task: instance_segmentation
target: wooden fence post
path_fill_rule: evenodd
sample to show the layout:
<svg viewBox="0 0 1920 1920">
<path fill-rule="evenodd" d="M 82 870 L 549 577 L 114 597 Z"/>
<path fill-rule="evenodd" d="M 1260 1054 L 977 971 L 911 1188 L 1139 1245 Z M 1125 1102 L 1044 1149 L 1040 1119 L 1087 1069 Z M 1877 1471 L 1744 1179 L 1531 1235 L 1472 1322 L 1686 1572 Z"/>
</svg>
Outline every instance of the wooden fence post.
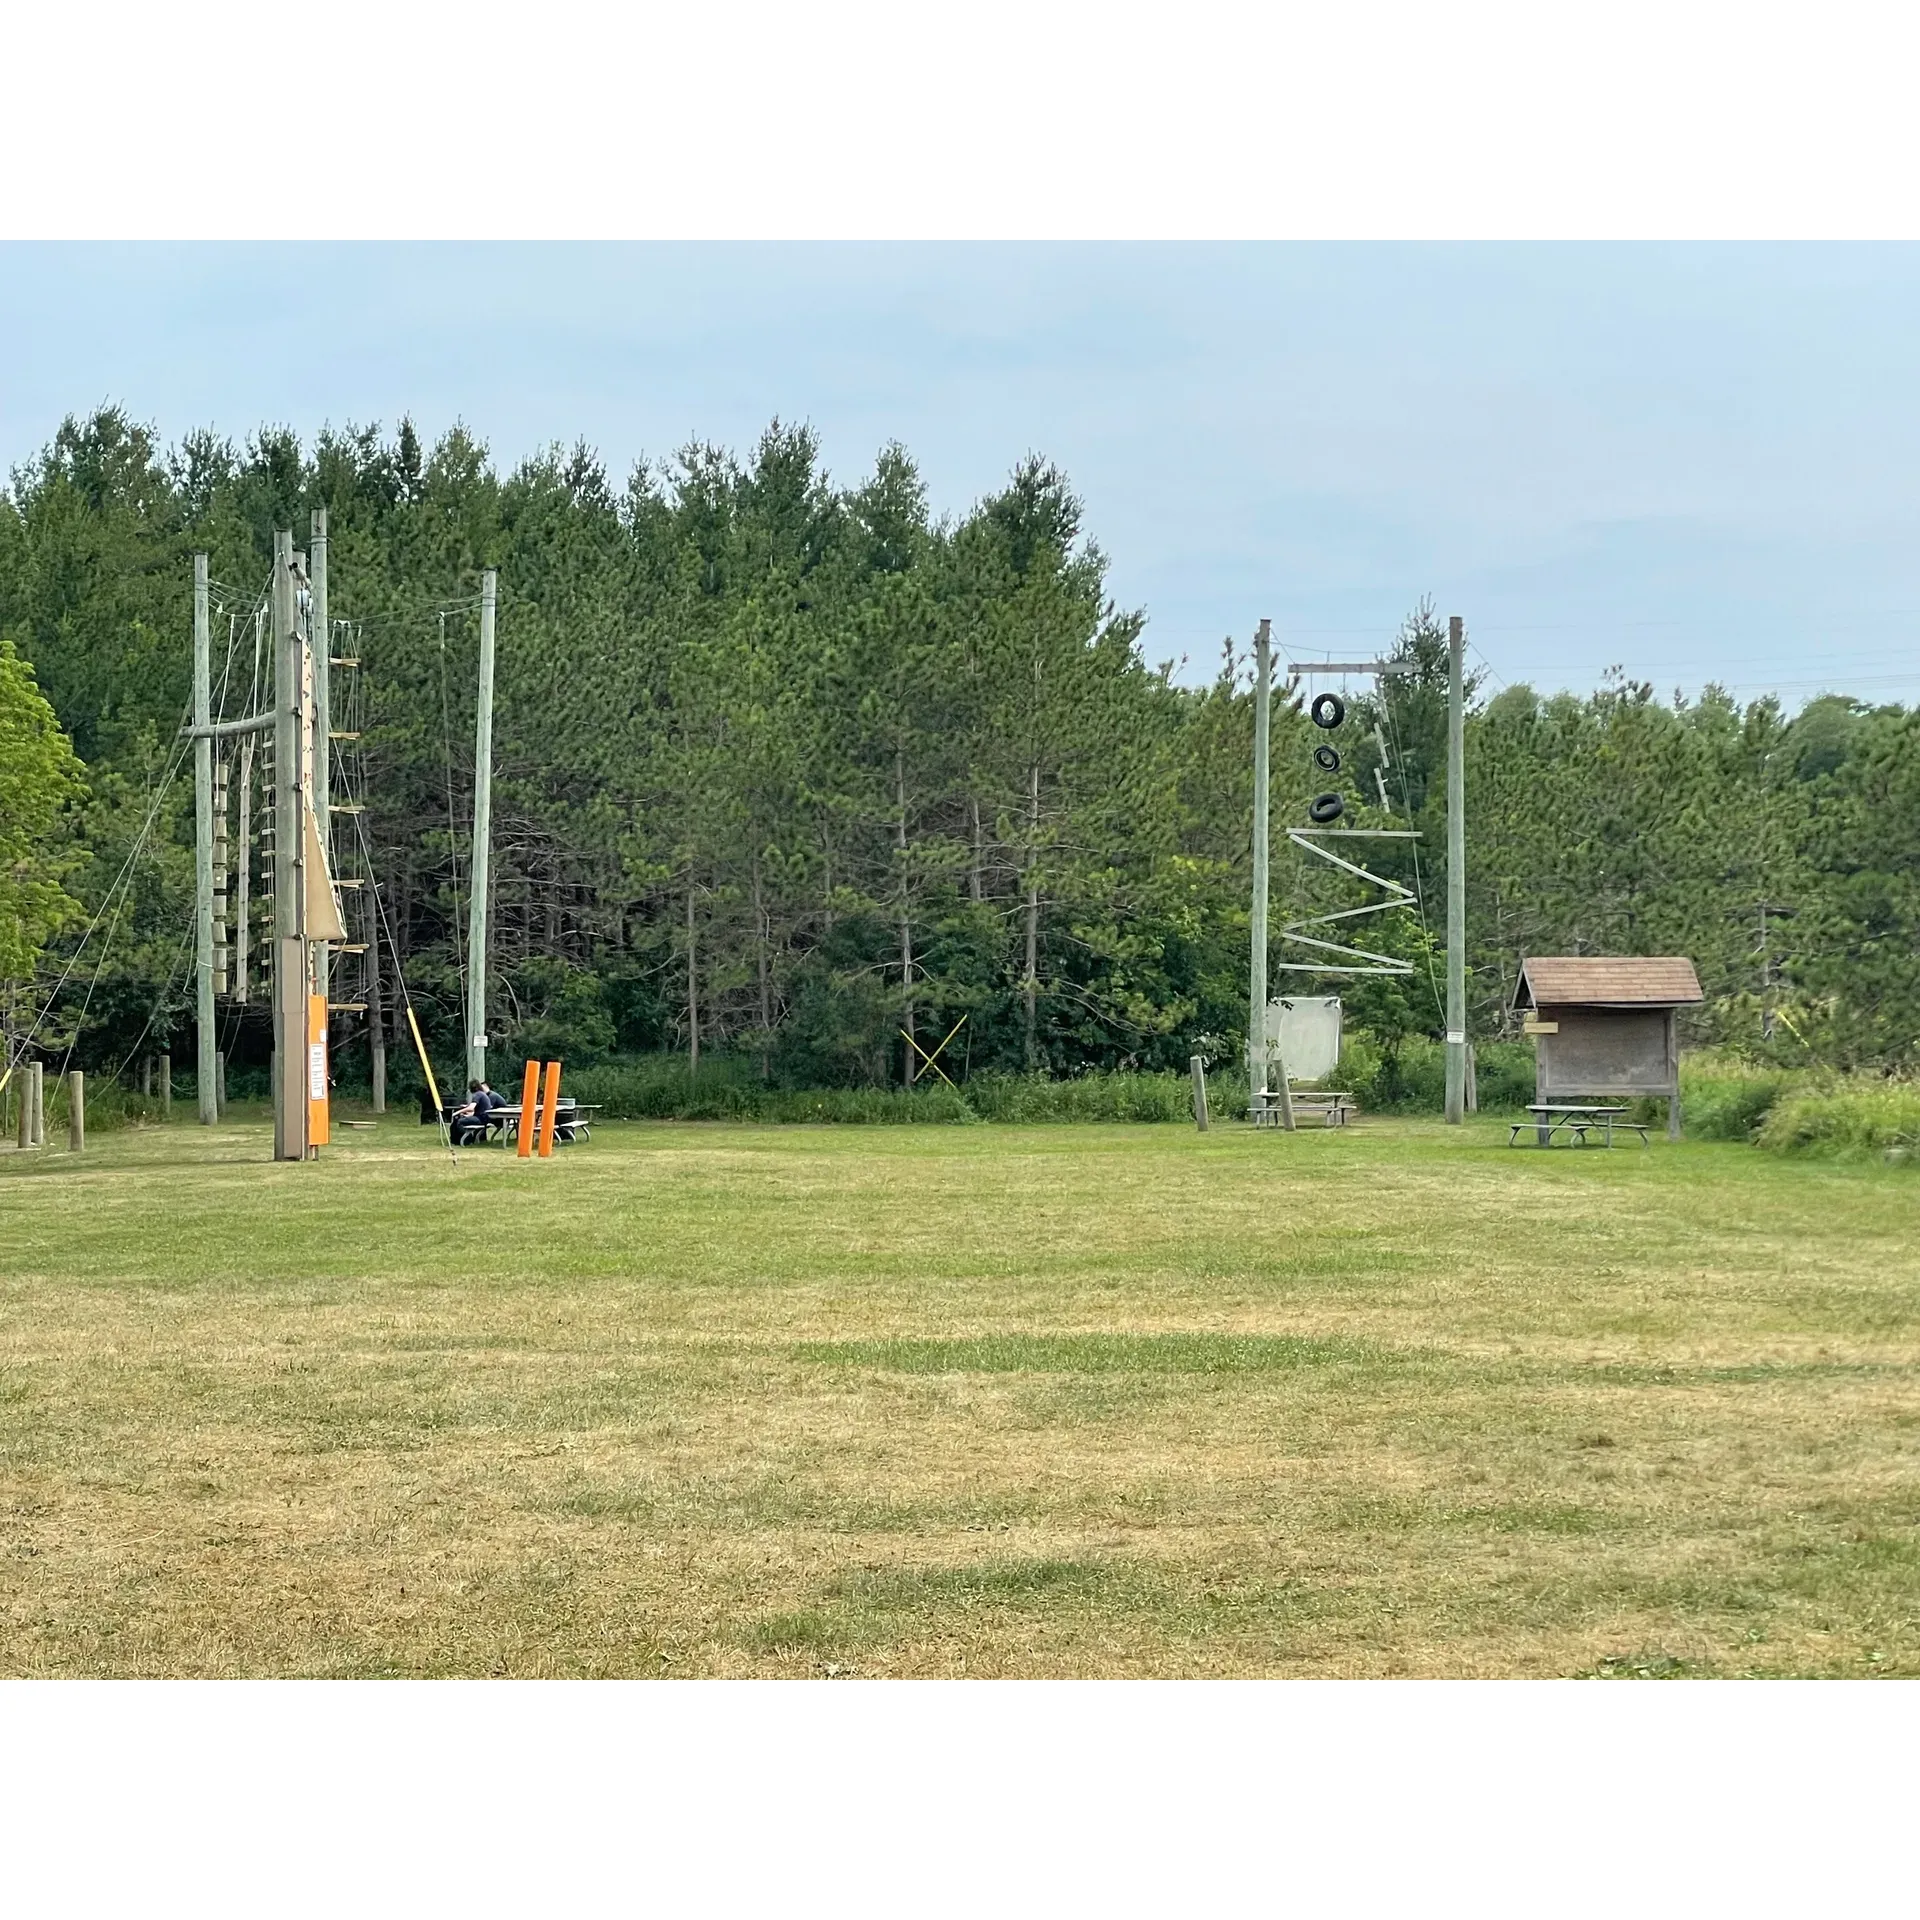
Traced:
<svg viewBox="0 0 1920 1920">
<path fill-rule="evenodd" d="M 77 1152 L 84 1148 L 85 1136 L 84 1073 L 78 1069 L 70 1071 L 68 1078 L 69 1116 L 69 1150 Z"/>
<path fill-rule="evenodd" d="M 159 1076 L 159 1087 L 163 1122 L 170 1120 L 170 1113 L 172 1092 L 171 1085 L 171 1063 L 170 1054 L 163 1053 L 158 1056 Z"/>
<path fill-rule="evenodd" d="M 1190 1056 L 1190 1066 L 1193 1089 L 1193 1108 L 1197 1131 L 1204 1132 L 1210 1129 L 1204 1055 Z"/>
<path fill-rule="evenodd" d="M 30 1145 L 37 1147 L 44 1146 L 46 1141 L 44 1079 L 44 1062 L 33 1062 L 30 1088 L 32 1113 Z"/>
</svg>

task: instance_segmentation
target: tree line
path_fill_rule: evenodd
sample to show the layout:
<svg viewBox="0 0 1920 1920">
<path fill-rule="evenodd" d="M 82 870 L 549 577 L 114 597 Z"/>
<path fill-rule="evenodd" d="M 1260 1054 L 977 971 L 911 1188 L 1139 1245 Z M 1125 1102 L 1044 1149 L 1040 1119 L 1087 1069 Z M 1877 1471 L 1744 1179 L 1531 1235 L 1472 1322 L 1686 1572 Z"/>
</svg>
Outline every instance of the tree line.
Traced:
<svg viewBox="0 0 1920 1920">
<path fill-rule="evenodd" d="M 827 475 L 809 429 L 774 422 L 747 458 L 699 444 L 616 485 L 589 449 L 553 449 L 505 474 L 458 428 L 427 449 L 412 429 L 191 435 L 169 449 L 119 408 L 68 421 L 0 495 L 0 960 L 8 1038 L 107 1072 L 185 1033 L 191 1014 L 192 794 L 178 732 L 189 690 L 191 553 L 207 550 L 215 586 L 215 670 L 229 714 L 244 709 L 256 676 L 252 622 L 278 528 L 327 512 L 339 704 L 354 724 L 334 786 L 363 808 L 334 833 L 388 970 L 384 1023 L 402 982 L 437 1052 L 459 1049 L 480 569 L 500 573 L 489 1004 L 503 1046 L 586 1061 L 616 1053 L 732 1054 L 782 1085 L 900 1084 L 956 1025 L 948 1069 L 1053 1073 L 1233 1056 L 1245 1023 L 1252 788 L 1249 663 L 1232 639 L 1202 686 L 1147 664 L 1142 613 L 1118 607 L 1066 476 L 1033 457 L 963 516 L 936 518 L 909 454 L 894 445 L 853 485 Z M 1520 957 L 1541 952 L 1689 952 L 1709 993 L 1694 1038 L 1854 1065 L 1911 1066 L 1920 980 L 1920 717 L 1898 706 L 1670 698 L 1616 676 L 1590 697 L 1475 684 L 1470 699 L 1466 798 L 1472 1026 L 1498 1032 Z M 1372 858 L 1423 906 L 1344 923 L 1413 970 L 1346 982 L 1349 1017 L 1387 1047 L 1439 1028 L 1445 729 L 1445 627 L 1424 602 L 1382 644 L 1395 670 L 1351 695 L 1337 776 L 1316 769 L 1299 685 L 1282 688 L 1274 722 L 1275 925 L 1372 897 L 1285 841 L 1315 792 L 1340 790 L 1352 823 L 1419 828 Z M 264 1014 L 227 1005 L 223 1038 L 236 1063 L 264 1057 Z M 342 1019 L 341 1075 L 365 1074 L 365 1020 Z"/>
</svg>

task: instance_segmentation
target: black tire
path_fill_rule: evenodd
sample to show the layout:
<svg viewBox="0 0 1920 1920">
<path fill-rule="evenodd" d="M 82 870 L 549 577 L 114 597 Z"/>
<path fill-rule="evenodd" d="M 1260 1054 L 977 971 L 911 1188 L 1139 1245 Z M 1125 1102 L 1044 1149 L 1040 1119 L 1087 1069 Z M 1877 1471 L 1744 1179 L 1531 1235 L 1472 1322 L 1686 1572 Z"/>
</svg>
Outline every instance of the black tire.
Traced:
<svg viewBox="0 0 1920 1920">
<path fill-rule="evenodd" d="M 1308 810 L 1310 818 L 1316 825 L 1328 825 L 1342 817 L 1344 813 L 1344 800 L 1338 793 L 1329 792 L 1318 795 L 1311 803 Z"/>
<path fill-rule="evenodd" d="M 1316 766 L 1329 773 L 1335 773 L 1341 769 L 1342 761 L 1340 752 L 1329 744 L 1324 743 L 1314 748 L 1313 757 Z"/>
<path fill-rule="evenodd" d="M 1331 692 L 1323 692 L 1315 697 L 1310 706 L 1309 715 L 1314 725 L 1324 730 L 1333 730 L 1343 723 L 1346 712 L 1345 704 L 1339 695 Z"/>
</svg>

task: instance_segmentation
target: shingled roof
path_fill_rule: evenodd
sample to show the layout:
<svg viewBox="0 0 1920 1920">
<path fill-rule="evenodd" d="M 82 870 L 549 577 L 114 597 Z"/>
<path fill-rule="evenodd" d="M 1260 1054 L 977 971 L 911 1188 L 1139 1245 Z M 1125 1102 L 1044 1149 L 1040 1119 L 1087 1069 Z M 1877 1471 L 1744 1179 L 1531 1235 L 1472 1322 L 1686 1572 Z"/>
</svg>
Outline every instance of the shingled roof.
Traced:
<svg viewBox="0 0 1920 1920">
<path fill-rule="evenodd" d="M 1668 1007 L 1702 1002 L 1704 998 L 1692 960 L 1680 956 L 1599 957 L 1599 956 L 1529 958 L 1523 961 L 1514 996 L 1515 1007 L 1583 1005 L 1610 1007 Z"/>
</svg>

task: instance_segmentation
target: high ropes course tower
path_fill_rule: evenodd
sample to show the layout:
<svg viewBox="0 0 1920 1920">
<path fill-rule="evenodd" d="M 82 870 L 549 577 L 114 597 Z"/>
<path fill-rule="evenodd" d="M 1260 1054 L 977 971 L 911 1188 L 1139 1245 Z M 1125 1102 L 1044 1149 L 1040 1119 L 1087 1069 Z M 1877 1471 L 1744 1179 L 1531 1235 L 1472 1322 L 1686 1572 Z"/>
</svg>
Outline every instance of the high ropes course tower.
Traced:
<svg viewBox="0 0 1920 1920">
<path fill-rule="evenodd" d="M 234 1020 L 253 1004 L 257 952 L 265 947 L 265 983 L 271 1007 L 275 1160 L 311 1160 L 330 1139 L 330 1065 L 337 1023 L 366 1021 L 375 1112 L 384 1110 L 389 1008 L 402 1013 L 437 1110 L 441 1101 L 380 894 L 366 824 L 365 699 L 357 623 L 332 618 L 328 596 L 326 511 L 313 510 L 308 549 L 296 550 L 291 530 L 276 531 L 269 589 L 253 610 L 253 671 L 247 711 L 233 718 L 214 715 L 208 556 L 194 555 L 192 743 L 195 763 L 195 955 L 199 1119 L 210 1126 L 219 1118 L 222 1066 L 215 1006 L 224 999 Z M 482 673 L 473 866 L 476 903 L 486 888 L 495 572 L 488 569 L 482 585 Z M 468 1050 L 471 1061 L 484 1061 L 485 912 L 477 903 L 471 914 Z M 335 839 L 335 815 L 349 828 L 342 857 Z M 232 635 L 221 696 L 233 678 Z M 253 897 L 256 860 L 265 898 Z"/>
<path fill-rule="evenodd" d="M 1351 906 L 1291 920 L 1273 932 L 1273 940 L 1307 957 L 1274 961 L 1274 971 L 1319 977 L 1404 976 L 1416 971 L 1412 961 L 1331 938 L 1365 916 L 1397 910 L 1423 912 L 1416 845 L 1414 889 L 1364 865 L 1364 847 L 1337 848 L 1331 844 L 1421 838 L 1414 828 L 1342 826 L 1347 804 L 1336 780 L 1345 763 L 1338 741 L 1348 715 L 1341 694 L 1321 690 L 1307 705 L 1307 715 L 1320 736 L 1311 756 L 1326 788 L 1308 802 L 1306 823 L 1286 828 L 1287 839 L 1303 853 L 1377 890 L 1379 897 Z M 1271 622 L 1260 620 L 1254 644 L 1254 759 L 1252 895 L 1250 919 L 1249 1118 L 1255 1126 L 1294 1127 L 1294 1099 L 1278 1036 L 1277 1007 L 1269 1004 L 1270 760 L 1272 673 Z M 1457 1125 L 1471 1102 L 1470 1067 L 1465 1031 L 1464 900 L 1463 620 L 1455 615 L 1449 621 L 1447 808 L 1448 847 L 1445 1025 L 1446 1121 Z M 1288 690 L 1304 678 L 1372 675 L 1383 685 L 1394 669 L 1390 661 L 1344 662 L 1300 660 L 1288 662 Z M 1382 768 L 1375 770 L 1382 810 L 1392 813 L 1384 778 L 1385 742 L 1380 742 Z"/>
</svg>

